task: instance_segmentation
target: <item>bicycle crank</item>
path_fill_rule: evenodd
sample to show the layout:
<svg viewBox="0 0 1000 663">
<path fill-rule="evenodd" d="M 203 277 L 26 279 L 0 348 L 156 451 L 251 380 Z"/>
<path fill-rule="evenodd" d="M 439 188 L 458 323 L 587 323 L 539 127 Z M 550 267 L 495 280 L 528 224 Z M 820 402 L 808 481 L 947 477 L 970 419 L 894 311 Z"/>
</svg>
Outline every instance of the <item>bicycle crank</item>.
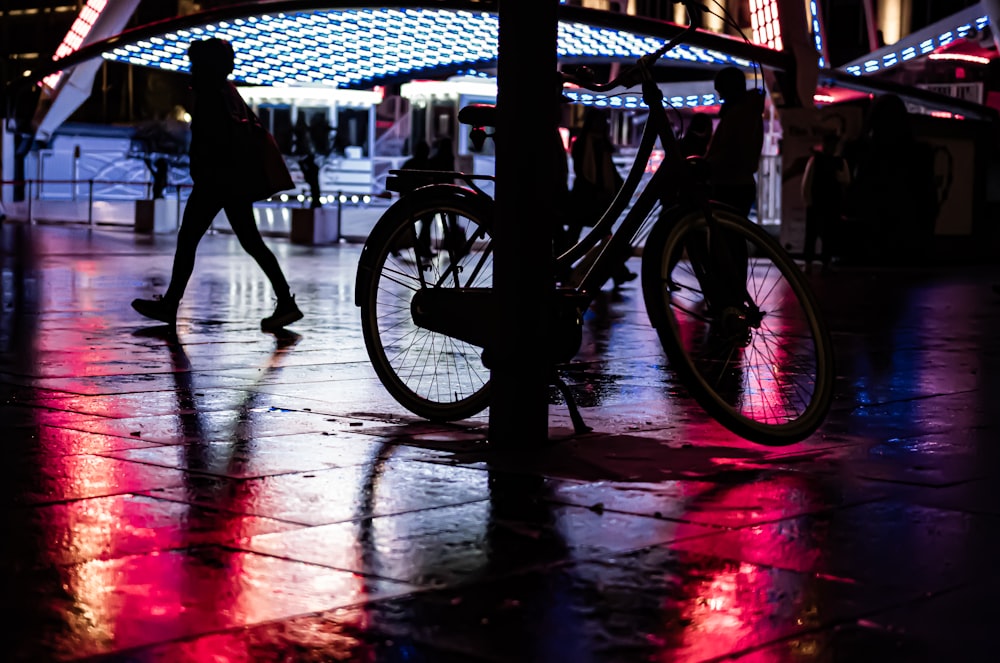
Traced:
<svg viewBox="0 0 1000 663">
<path fill-rule="evenodd" d="M 417 326 L 485 349 L 489 346 L 499 322 L 499 316 L 491 288 L 424 288 L 416 291 L 412 297 L 410 308 L 413 321 Z M 556 291 L 549 333 L 548 352 L 551 363 L 556 364 L 568 362 L 579 350 L 582 339 L 582 304 L 585 300 L 572 290 Z M 488 367 L 487 353 L 484 353 L 483 361 Z"/>
<path fill-rule="evenodd" d="M 416 291 L 412 298 L 410 308 L 414 323 L 422 328 L 484 348 L 489 344 L 491 335 L 496 327 L 497 315 L 492 288 L 424 288 Z"/>
</svg>

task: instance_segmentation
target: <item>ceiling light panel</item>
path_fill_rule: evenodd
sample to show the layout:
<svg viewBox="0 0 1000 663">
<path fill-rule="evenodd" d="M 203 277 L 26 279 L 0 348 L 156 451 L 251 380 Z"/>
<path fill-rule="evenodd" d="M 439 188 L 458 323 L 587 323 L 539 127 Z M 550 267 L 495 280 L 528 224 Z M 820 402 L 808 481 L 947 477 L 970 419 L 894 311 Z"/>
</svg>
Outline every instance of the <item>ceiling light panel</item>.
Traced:
<svg viewBox="0 0 1000 663">
<path fill-rule="evenodd" d="M 233 77 L 238 82 L 254 85 L 321 85 L 344 88 L 370 87 L 385 79 L 467 67 L 487 67 L 495 64 L 497 53 L 497 17 L 495 13 L 436 9 L 351 9 L 269 14 L 230 20 L 172 32 L 118 47 L 103 56 L 110 60 L 177 71 L 188 71 L 186 52 L 189 42 L 217 36 L 232 42 L 236 56 Z M 657 38 L 576 23 L 560 22 L 557 51 L 562 58 L 635 59 L 665 43 Z M 749 62 L 714 50 L 687 45 L 674 48 L 665 58 L 693 64 L 749 66 Z"/>
</svg>

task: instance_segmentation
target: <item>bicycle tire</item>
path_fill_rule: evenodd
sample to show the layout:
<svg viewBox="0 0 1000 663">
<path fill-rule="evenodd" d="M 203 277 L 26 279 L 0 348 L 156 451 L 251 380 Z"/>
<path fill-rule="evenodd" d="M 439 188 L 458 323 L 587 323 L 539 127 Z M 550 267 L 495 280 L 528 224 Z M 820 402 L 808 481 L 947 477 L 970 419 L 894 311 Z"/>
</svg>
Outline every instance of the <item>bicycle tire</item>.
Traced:
<svg viewBox="0 0 1000 663">
<path fill-rule="evenodd" d="M 642 260 L 642 286 L 647 311 L 672 367 L 697 402 L 716 420 L 731 431 L 751 441 L 767 445 L 784 445 L 804 440 L 822 424 L 832 401 L 834 370 L 833 348 L 828 329 L 806 280 L 791 258 L 766 231 L 733 210 L 720 206 L 712 210 L 716 230 L 711 230 L 702 210 L 688 210 L 658 224 L 647 239 Z M 753 301 L 744 306 L 748 310 L 758 307 L 762 315 L 713 306 L 705 292 L 713 289 L 702 282 L 691 264 L 714 232 L 727 238 L 728 246 L 747 247 L 746 268 L 733 270 L 736 279 L 745 271 L 746 292 Z"/>
<path fill-rule="evenodd" d="M 434 421 L 452 421 L 467 418 L 484 410 L 489 405 L 489 370 L 482 364 L 482 349 L 451 337 L 419 327 L 412 318 L 411 301 L 417 289 L 436 287 L 492 287 L 492 242 L 490 209 L 477 199 L 447 192 L 458 187 L 442 186 L 442 194 L 407 195 L 388 209 L 374 227 L 364 250 L 358 272 L 357 293 L 365 345 L 374 370 L 385 388 L 401 405 L 418 416 Z M 430 240 L 425 247 L 420 237 Z M 459 239 L 465 243 L 458 249 Z"/>
</svg>

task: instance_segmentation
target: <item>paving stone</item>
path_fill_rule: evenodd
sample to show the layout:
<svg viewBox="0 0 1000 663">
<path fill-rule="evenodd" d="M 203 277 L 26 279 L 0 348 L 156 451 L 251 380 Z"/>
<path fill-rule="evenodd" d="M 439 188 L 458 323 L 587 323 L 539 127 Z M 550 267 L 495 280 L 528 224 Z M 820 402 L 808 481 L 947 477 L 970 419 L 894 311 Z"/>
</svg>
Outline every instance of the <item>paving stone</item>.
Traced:
<svg viewBox="0 0 1000 663">
<path fill-rule="evenodd" d="M 359 244 L 308 248 L 269 238 L 306 316 L 285 333 L 262 334 L 258 323 L 274 306 L 267 281 L 231 235 L 206 236 L 175 333 L 139 319 L 128 302 L 163 291 L 175 240 L 100 229 L 4 224 L 0 227 L 0 441 L 8 453 L 0 475 L 0 504 L 7 529 L 0 574 L 11 611 L 3 660 L 180 661 L 184 660 L 505 662 L 544 661 L 973 661 L 993 659 L 991 622 L 999 578 L 991 558 L 1000 537 L 1000 420 L 995 415 L 1000 389 L 1000 300 L 990 289 L 1000 278 L 997 266 L 870 270 L 845 267 L 811 279 L 834 335 L 838 372 L 831 414 L 812 438 L 784 448 L 754 445 L 729 432 L 698 408 L 665 360 L 637 283 L 601 294 L 585 316 L 581 353 L 563 374 L 594 433 L 575 435 L 561 394 L 551 391 L 548 435 L 532 430 L 516 449 L 490 439 L 489 410 L 462 422 L 426 422 L 398 405 L 380 384 L 367 358 L 354 292 Z"/>
</svg>

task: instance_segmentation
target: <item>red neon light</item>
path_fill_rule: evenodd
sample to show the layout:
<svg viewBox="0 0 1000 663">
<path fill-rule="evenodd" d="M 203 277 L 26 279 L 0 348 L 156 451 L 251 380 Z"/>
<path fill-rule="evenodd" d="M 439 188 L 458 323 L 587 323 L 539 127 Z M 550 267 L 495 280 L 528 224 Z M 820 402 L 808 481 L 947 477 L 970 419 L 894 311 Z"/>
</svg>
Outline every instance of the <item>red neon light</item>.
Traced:
<svg viewBox="0 0 1000 663">
<path fill-rule="evenodd" d="M 82 8 L 67 34 L 57 48 L 52 60 L 58 60 L 79 49 L 92 28 L 107 5 L 107 0 L 88 0 L 87 4 Z M 59 71 L 48 76 L 43 80 L 43 84 L 50 89 L 54 89 L 63 72 Z"/>
<path fill-rule="evenodd" d="M 776 50 L 783 50 L 783 43 L 779 18 L 779 12 L 776 0 L 750 0 L 751 24 L 754 42 Z"/>
<path fill-rule="evenodd" d="M 932 60 L 940 60 L 955 61 L 985 65 L 990 63 L 990 58 L 966 54 L 954 53 L 932 53 L 927 57 Z"/>
</svg>

